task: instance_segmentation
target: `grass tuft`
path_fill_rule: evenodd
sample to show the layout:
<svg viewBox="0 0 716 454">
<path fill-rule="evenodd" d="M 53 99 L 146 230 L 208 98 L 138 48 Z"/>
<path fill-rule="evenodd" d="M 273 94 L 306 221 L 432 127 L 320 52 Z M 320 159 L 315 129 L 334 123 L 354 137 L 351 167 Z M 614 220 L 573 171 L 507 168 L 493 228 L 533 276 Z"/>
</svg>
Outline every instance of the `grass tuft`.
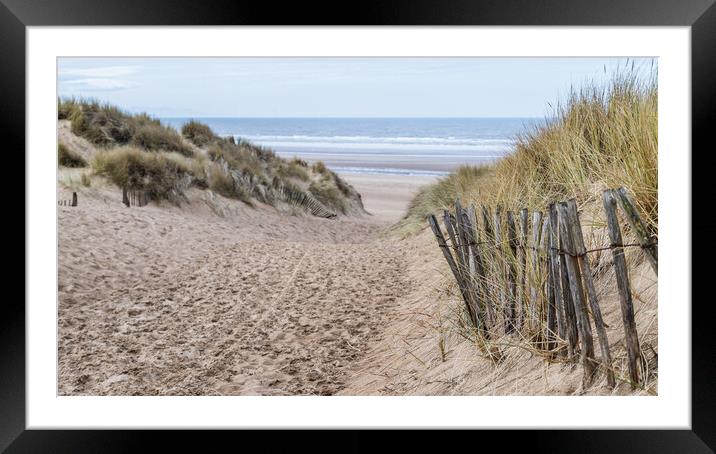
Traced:
<svg viewBox="0 0 716 454">
<path fill-rule="evenodd" d="M 184 144 L 180 136 L 171 128 L 157 124 L 147 123 L 137 128 L 132 138 L 132 143 L 147 150 L 154 151 L 164 150 L 169 151 L 174 151 L 186 156 L 191 156 L 193 153 L 191 149 Z"/>
<path fill-rule="evenodd" d="M 282 163 L 278 166 L 277 173 L 280 177 L 284 178 L 295 178 L 305 182 L 305 181 L 309 181 L 310 177 L 308 170 L 303 166 L 298 163 L 294 160 L 287 163 Z"/>
<path fill-rule="evenodd" d="M 318 161 L 313 164 L 312 169 L 314 173 L 323 174 L 325 174 L 328 170 L 325 164 L 322 161 Z"/>
<path fill-rule="evenodd" d="M 76 135 L 83 137 L 95 145 L 107 147 L 132 144 L 153 151 L 163 150 L 177 152 L 188 156 L 192 154 L 192 149 L 182 141 L 181 137 L 175 129 L 162 125 L 160 121 L 145 114 L 132 115 L 121 110 L 114 106 L 91 99 L 79 99 L 69 98 L 58 100 L 58 119 L 65 119 L 71 121 L 71 131 Z"/>
<path fill-rule="evenodd" d="M 308 192 L 312 194 L 317 199 L 327 207 L 335 211 L 345 214 L 347 209 L 347 206 L 345 197 L 339 189 L 327 179 L 323 179 L 311 182 L 308 188 Z"/>
<path fill-rule="evenodd" d="M 58 161 L 59 165 L 65 167 L 76 168 L 87 167 L 88 163 L 82 156 L 72 150 L 62 143 L 58 143 Z"/>
<path fill-rule="evenodd" d="M 190 184 L 192 177 L 191 170 L 180 161 L 172 158 L 165 153 L 149 153 L 135 147 L 126 146 L 98 153 L 92 163 L 92 167 L 96 174 L 101 175 L 107 178 L 119 187 L 126 187 L 130 189 L 147 191 L 152 200 L 176 200 Z"/>
<path fill-rule="evenodd" d="M 183 125 L 181 131 L 182 135 L 197 146 L 200 147 L 204 147 L 218 140 L 218 138 L 209 126 L 194 120 L 192 120 Z M 233 136 L 230 141 L 233 142 Z"/>
</svg>

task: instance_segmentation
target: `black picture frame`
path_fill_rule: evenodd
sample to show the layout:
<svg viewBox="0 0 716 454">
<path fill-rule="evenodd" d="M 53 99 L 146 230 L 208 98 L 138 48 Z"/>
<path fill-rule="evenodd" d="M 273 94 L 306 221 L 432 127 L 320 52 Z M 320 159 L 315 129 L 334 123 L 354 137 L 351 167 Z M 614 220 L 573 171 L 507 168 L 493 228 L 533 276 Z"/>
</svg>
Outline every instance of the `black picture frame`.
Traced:
<svg viewBox="0 0 716 454">
<path fill-rule="evenodd" d="M 464 0 L 436 2 L 425 0 L 406 0 L 387 2 L 368 0 L 352 3 L 257 2 L 222 0 L 184 0 L 93 2 L 89 0 L 0 0 L 0 77 L 2 84 L 0 111 L 4 150 L 25 150 L 25 30 L 27 26 L 192 25 L 491 25 L 564 26 L 691 26 L 692 88 L 692 149 L 701 146 L 710 152 L 716 97 L 716 7 L 713 0 L 650 1 L 646 0 L 569 0 L 517 1 Z M 714 388 L 716 368 L 711 297 L 673 303 L 692 305 L 692 418 L 691 430 L 576 430 L 461 433 L 462 438 L 477 449 L 526 450 L 534 452 L 712 452 L 716 447 L 716 394 Z M 218 451 L 223 441 L 236 437 L 234 432 L 122 431 L 58 431 L 26 430 L 25 391 L 25 299 L 5 297 L 0 316 L 0 363 L 0 449 L 9 452 L 123 452 L 151 448 L 150 441 Z M 378 447 L 405 450 L 412 446 L 450 448 L 457 440 L 452 436 L 421 433 L 402 434 L 397 440 L 376 445 L 362 432 L 335 431 L 310 442 L 314 449 L 367 451 Z M 265 434 L 272 452 L 307 441 L 310 433 L 295 433 L 281 438 Z M 693 225 L 692 238 L 716 233 L 716 227 Z M 692 282 L 708 282 L 707 269 L 693 266 Z M 549 421 L 539 421 L 540 425 L 549 426 Z"/>
</svg>

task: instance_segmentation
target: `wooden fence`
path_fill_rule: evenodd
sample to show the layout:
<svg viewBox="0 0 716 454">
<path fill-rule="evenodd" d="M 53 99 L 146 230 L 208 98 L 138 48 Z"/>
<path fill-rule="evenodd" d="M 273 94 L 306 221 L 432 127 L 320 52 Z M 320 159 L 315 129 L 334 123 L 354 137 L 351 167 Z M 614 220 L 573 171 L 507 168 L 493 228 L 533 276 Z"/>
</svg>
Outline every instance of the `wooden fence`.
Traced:
<svg viewBox="0 0 716 454">
<path fill-rule="evenodd" d="M 307 192 L 296 190 L 286 186 L 280 185 L 274 189 L 281 200 L 289 204 L 303 208 L 309 211 L 313 216 L 331 219 L 336 218 L 337 214 L 329 209 L 317 199 Z"/>
<path fill-rule="evenodd" d="M 575 200 L 550 204 L 546 212 L 533 212 L 530 220 L 529 210 L 507 211 L 504 217 L 499 206 L 492 212 L 482 205 L 479 216 L 475 205 L 463 209 L 458 199 L 455 204 L 455 213 L 445 211 L 443 215 L 446 237 L 434 215 L 429 216 L 428 221 L 446 261 L 457 283 L 470 322 L 484 342 L 483 347 L 491 345 L 490 340 L 503 335 L 520 336 L 535 348 L 552 356 L 566 356 L 568 360 L 579 358 L 584 370 L 584 383 L 589 385 L 600 365 L 606 376 L 608 385 L 614 388 L 615 379 L 605 323 L 603 319 L 588 254 L 606 250 L 611 251 L 619 295 L 631 386 L 635 387 L 643 383 L 645 370 L 637 333 L 628 271 L 624 253 L 624 247 L 642 247 L 653 270 L 657 274 L 657 244 L 639 215 L 630 196 L 624 188 L 603 191 L 603 200 L 610 243 L 608 247 L 590 250 L 586 249 Z M 621 208 L 638 240 L 637 244 L 624 245 L 616 207 Z M 595 358 L 593 322 L 601 355 L 600 362 Z M 493 345 L 485 351 L 493 358 L 496 354 Z"/>
<path fill-rule="evenodd" d="M 140 207 L 145 206 L 149 203 L 149 194 L 145 191 L 131 189 L 127 189 L 127 187 L 123 187 L 122 195 L 123 203 L 128 207 L 132 206 L 136 206 Z"/>
<path fill-rule="evenodd" d="M 72 199 L 62 199 L 58 200 L 58 205 L 61 206 L 66 206 L 77 207 L 78 205 L 78 200 L 77 193 L 73 191 L 72 195 Z"/>
</svg>

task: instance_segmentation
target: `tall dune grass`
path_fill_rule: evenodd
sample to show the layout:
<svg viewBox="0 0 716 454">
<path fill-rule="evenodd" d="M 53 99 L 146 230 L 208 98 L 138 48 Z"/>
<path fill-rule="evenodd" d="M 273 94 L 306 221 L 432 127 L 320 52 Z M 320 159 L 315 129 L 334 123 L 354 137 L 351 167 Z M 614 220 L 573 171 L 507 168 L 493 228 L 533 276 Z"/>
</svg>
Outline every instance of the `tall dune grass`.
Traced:
<svg viewBox="0 0 716 454">
<path fill-rule="evenodd" d="M 60 166 L 73 168 L 80 167 L 87 167 L 87 161 L 83 157 L 63 143 L 61 141 L 58 145 L 58 163 Z"/>
<path fill-rule="evenodd" d="M 136 147 L 124 146 L 101 152 L 93 159 L 92 166 L 96 174 L 104 176 L 118 186 L 147 191 L 152 200 L 176 200 L 189 185 L 193 176 L 191 170 L 187 163 L 177 159 L 173 159 L 166 153 L 150 153 Z"/>
<path fill-rule="evenodd" d="M 166 151 L 175 152 L 188 156 L 193 156 L 193 150 L 182 139 L 178 132 L 169 126 L 162 125 L 160 121 L 146 114 L 133 115 L 123 111 L 112 105 L 92 99 L 81 99 L 67 98 L 58 100 L 58 119 L 68 119 L 71 123 L 71 131 L 98 146 L 109 147 L 127 145 L 134 145 L 150 151 Z"/>
<path fill-rule="evenodd" d="M 501 205 L 507 209 L 515 210 L 525 207 L 542 210 L 551 202 L 575 197 L 582 203 L 599 200 L 602 189 L 623 186 L 633 193 L 639 208 L 655 233 L 658 219 L 657 191 L 658 187 L 657 168 L 658 132 L 657 109 L 658 96 L 656 70 L 652 69 L 645 77 L 632 70 L 618 73 L 605 85 L 590 83 L 578 89 L 573 89 L 567 99 L 554 107 L 549 118 L 536 127 L 521 134 L 512 153 L 492 165 L 483 167 L 462 167 L 437 183 L 423 189 L 414 200 L 408 214 L 408 222 L 424 224 L 425 214 L 452 207 L 456 196 L 468 203 L 481 203 L 492 206 Z"/>
</svg>

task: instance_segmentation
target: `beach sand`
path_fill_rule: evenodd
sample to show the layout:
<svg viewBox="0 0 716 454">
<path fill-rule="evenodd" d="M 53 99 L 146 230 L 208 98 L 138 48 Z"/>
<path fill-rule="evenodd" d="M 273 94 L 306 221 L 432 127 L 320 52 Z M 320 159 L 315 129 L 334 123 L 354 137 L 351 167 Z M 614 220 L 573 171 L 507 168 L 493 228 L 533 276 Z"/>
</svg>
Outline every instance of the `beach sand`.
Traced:
<svg viewBox="0 0 716 454">
<path fill-rule="evenodd" d="M 408 205 L 418 191 L 420 187 L 428 185 L 436 181 L 438 177 L 428 176 L 398 175 L 390 174 L 369 174 L 344 172 L 338 174 L 347 181 L 362 195 L 362 199 L 365 209 L 377 219 L 387 222 L 395 222 L 401 219 L 406 213 Z"/>
<path fill-rule="evenodd" d="M 346 370 L 366 353 L 369 344 L 380 341 L 383 327 L 394 317 L 398 299 L 414 284 L 405 274 L 408 262 L 407 252 L 382 232 L 400 217 L 417 187 L 429 181 L 422 177 L 347 175 L 347 179 L 360 190 L 369 215 L 332 220 L 282 214 L 267 206 L 252 207 L 195 189 L 188 194 L 191 203 L 180 208 L 167 205 L 126 208 L 121 203 L 121 192 L 113 187 L 80 188 L 78 207 L 58 207 L 59 233 L 59 394 L 65 395 L 246 395 L 335 394 L 346 385 Z M 67 198 L 71 191 L 58 189 L 59 198 Z"/>
<path fill-rule="evenodd" d="M 424 178 L 380 175 L 344 174 L 345 178 L 361 192 L 368 215 L 332 220 L 278 213 L 274 208 L 259 205 L 255 208 L 199 190 L 188 191 L 190 203 L 181 207 L 151 205 L 128 209 L 121 204 L 121 192 L 113 187 L 79 188 L 79 207 L 58 207 L 59 234 L 58 389 L 59 395 L 531 395 L 634 394 L 624 382 L 611 392 L 600 375 L 598 383 L 585 390 L 581 385 L 582 369 L 560 362 L 550 363 L 522 348 L 511 348 L 498 366 L 477 353 L 475 344 L 466 341 L 456 323 L 462 307 L 445 261 L 427 227 L 403 238 L 389 229 L 401 218 L 414 192 L 428 181 Z M 635 304 L 637 326 L 645 349 L 655 348 L 657 336 L 655 280 L 644 262 L 632 276 L 640 298 Z M 619 327 L 621 314 L 614 284 L 600 289 L 604 319 L 610 326 Z M 59 189 L 58 197 L 67 200 L 72 191 Z M 614 329 L 613 345 L 621 343 L 620 331 Z"/>
</svg>

